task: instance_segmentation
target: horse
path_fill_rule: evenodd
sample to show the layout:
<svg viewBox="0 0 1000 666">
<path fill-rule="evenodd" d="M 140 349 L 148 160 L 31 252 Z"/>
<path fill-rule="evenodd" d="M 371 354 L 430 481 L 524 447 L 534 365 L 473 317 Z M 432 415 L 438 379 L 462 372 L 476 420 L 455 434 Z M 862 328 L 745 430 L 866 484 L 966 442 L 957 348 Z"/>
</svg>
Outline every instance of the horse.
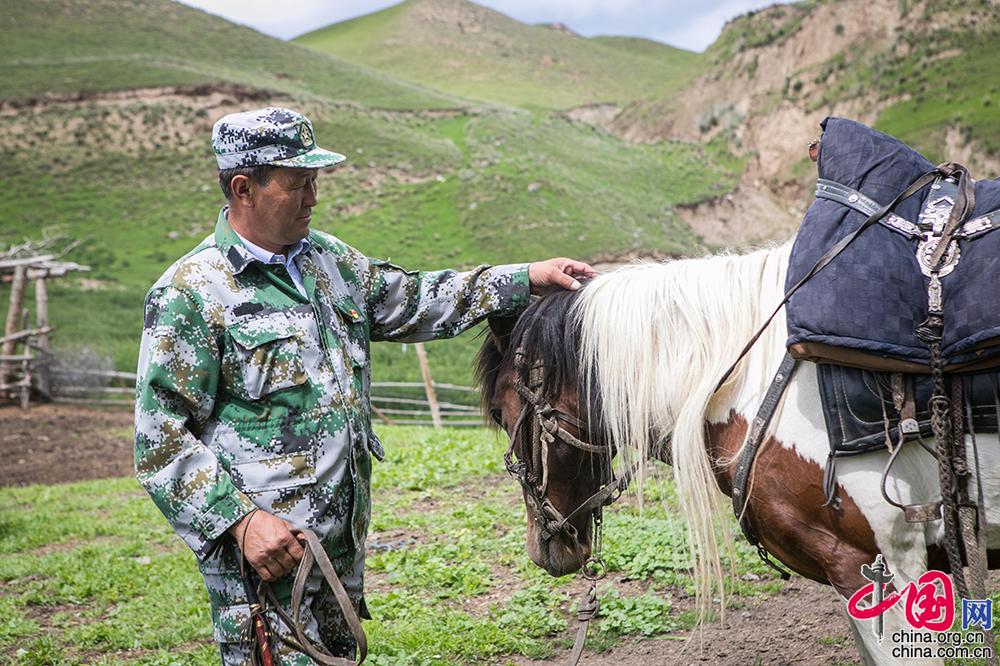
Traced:
<svg viewBox="0 0 1000 666">
<path fill-rule="evenodd" d="M 791 243 L 750 252 L 629 265 L 593 278 L 578 291 L 550 294 L 535 301 L 515 320 L 495 320 L 478 356 L 477 371 L 485 416 L 510 436 L 509 468 L 520 475 L 527 512 L 526 549 L 533 562 L 558 577 L 586 566 L 592 550 L 594 497 L 610 480 L 631 478 L 638 497 L 652 457 L 670 462 L 688 534 L 698 598 L 707 599 L 712 588 L 722 589 L 721 543 L 715 528 L 722 496 L 733 494 L 734 465 L 764 395 L 785 354 L 785 321 L 781 313 L 720 387 L 719 380 L 764 319 L 782 299 Z M 846 611 L 849 598 L 869 582 L 861 572 L 881 553 L 898 592 L 929 570 L 948 571 L 941 522 L 906 523 L 903 512 L 885 501 L 878 488 L 890 452 L 881 451 L 840 459 L 836 468 L 836 503 L 827 502 L 823 476 L 829 448 L 815 365 L 801 362 L 789 382 L 754 464 L 745 515 L 767 552 L 800 576 L 830 586 L 842 600 L 863 661 L 876 664 L 899 663 L 891 641 L 876 639 L 869 620 L 855 620 Z M 887 477 L 887 489 L 903 504 L 927 502 L 940 496 L 937 461 L 921 446 L 906 444 Z M 987 515 L 989 560 L 996 567 L 1000 553 L 1000 449 L 996 435 L 977 435 L 982 487 Z M 884 637 L 901 630 L 914 633 L 899 603 L 884 615 Z"/>
</svg>

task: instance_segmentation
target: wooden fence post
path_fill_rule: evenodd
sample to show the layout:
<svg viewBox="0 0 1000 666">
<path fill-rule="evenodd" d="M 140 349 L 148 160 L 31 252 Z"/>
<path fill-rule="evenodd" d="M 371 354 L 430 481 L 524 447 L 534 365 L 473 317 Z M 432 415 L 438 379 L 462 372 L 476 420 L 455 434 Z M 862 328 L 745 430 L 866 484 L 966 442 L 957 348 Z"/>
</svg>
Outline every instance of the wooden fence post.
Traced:
<svg viewBox="0 0 1000 666">
<path fill-rule="evenodd" d="M 25 359 L 22 363 L 22 374 L 20 392 L 20 406 L 22 410 L 29 410 L 30 398 L 32 381 L 31 366 L 32 361 L 30 347 L 25 343 Z"/>
<path fill-rule="evenodd" d="M 11 336 L 17 332 L 21 313 L 27 266 L 18 264 L 15 268 L 4 332 L 5 337 Z M 7 340 L 0 348 L 0 356 L 12 356 L 17 342 L 13 340 Z M 0 385 L 8 383 L 10 372 L 10 363 L 0 362 Z"/>
<path fill-rule="evenodd" d="M 442 429 L 442 421 L 439 404 L 437 400 L 430 368 L 423 343 L 418 343 L 414 344 L 422 375 L 429 407 L 431 412 L 433 425 L 436 430 Z"/>
<path fill-rule="evenodd" d="M 47 333 L 41 333 L 37 338 L 37 348 L 41 351 L 37 377 L 38 389 L 46 398 L 50 400 L 51 390 L 50 366 L 52 361 L 50 353 L 49 337 Z M 45 275 L 36 279 L 35 284 L 36 312 L 36 326 L 40 329 L 47 329 L 49 324 L 48 309 L 48 299 Z"/>
<path fill-rule="evenodd" d="M 20 405 L 22 410 L 28 410 L 30 403 L 30 397 L 32 381 L 31 371 L 32 367 L 32 357 L 30 344 L 30 337 L 26 337 L 23 343 L 25 359 L 22 362 L 22 376 L 20 382 L 21 386 L 20 391 Z M 22 314 L 22 330 L 28 330 L 29 326 L 29 312 L 27 308 L 24 308 Z"/>
</svg>

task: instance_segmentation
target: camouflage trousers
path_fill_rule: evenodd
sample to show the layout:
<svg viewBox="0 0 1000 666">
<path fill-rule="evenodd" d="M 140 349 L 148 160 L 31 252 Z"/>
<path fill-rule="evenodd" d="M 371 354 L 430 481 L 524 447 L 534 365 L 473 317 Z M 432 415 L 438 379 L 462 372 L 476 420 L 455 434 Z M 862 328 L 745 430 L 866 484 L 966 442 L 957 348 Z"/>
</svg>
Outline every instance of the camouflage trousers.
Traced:
<svg viewBox="0 0 1000 666">
<path fill-rule="evenodd" d="M 242 630 L 249 616 L 249 610 L 238 566 L 232 566 L 236 559 L 225 552 L 215 563 L 200 566 L 210 598 L 215 640 L 219 644 L 223 666 L 246 666 L 250 664 L 248 652 L 241 643 Z M 322 644 L 335 656 L 355 658 L 356 644 L 333 593 L 316 568 L 308 582 L 300 618 L 306 635 Z M 332 563 L 355 608 L 363 618 L 369 618 L 363 595 L 364 550 L 352 548 L 335 552 L 327 549 Z M 310 658 L 275 639 L 281 666 L 307 666 L 314 663 Z M 289 615 L 292 583 L 295 576 L 292 572 L 270 586 L 277 599 Z M 272 628 L 276 634 L 292 637 L 290 630 L 275 613 L 269 612 L 268 617 Z"/>
</svg>

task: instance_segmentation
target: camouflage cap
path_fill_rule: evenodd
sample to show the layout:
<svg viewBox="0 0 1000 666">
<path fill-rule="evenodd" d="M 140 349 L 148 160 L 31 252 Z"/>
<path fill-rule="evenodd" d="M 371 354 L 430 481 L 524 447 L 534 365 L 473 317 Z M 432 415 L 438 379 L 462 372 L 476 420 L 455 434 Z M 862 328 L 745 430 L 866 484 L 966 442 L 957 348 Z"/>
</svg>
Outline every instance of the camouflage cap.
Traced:
<svg viewBox="0 0 1000 666">
<path fill-rule="evenodd" d="M 321 168 L 333 166 L 345 160 L 346 156 L 320 148 L 316 145 L 311 122 L 303 114 L 277 106 L 262 109 L 236 113 L 225 116 L 216 122 L 213 128 L 212 143 L 220 170 L 261 165 L 270 165 L 303 168 Z"/>
</svg>

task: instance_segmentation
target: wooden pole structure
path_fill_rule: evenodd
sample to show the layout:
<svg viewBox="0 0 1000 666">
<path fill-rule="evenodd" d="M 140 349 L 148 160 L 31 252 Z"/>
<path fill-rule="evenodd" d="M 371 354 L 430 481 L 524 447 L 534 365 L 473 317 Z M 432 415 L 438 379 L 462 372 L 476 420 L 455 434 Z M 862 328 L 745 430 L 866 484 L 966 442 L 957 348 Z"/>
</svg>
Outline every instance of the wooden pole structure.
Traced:
<svg viewBox="0 0 1000 666">
<path fill-rule="evenodd" d="M 30 397 L 32 381 L 31 377 L 32 359 L 31 348 L 26 338 L 24 343 L 25 359 L 22 363 L 22 377 L 20 381 L 21 386 L 20 395 L 20 406 L 22 410 L 28 410 L 30 402 Z M 27 330 L 29 323 L 29 311 L 25 307 L 22 314 L 22 330 Z"/>
<path fill-rule="evenodd" d="M 14 270 L 14 274 L 4 332 L 6 338 L 17 332 L 22 308 L 26 271 L 26 265 L 17 265 Z M 0 385 L 9 383 L 10 365 L 6 363 L 0 363 Z M 16 341 L 6 340 L 0 348 L 0 355 L 12 355 L 16 346 Z"/>
<path fill-rule="evenodd" d="M 36 344 L 41 353 L 37 376 L 38 389 L 48 400 L 51 395 L 51 386 L 50 367 L 51 361 L 49 337 L 46 332 L 38 336 Z M 35 280 L 36 318 L 36 324 L 39 329 L 47 329 L 49 324 L 47 287 L 44 275 Z"/>
<path fill-rule="evenodd" d="M 430 368 L 426 354 L 424 344 L 419 342 L 414 344 L 419 363 L 425 387 L 426 394 L 432 417 L 432 421 L 435 429 L 439 431 L 442 427 L 442 422 L 439 405 L 437 400 Z"/>
<path fill-rule="evenodd" d="M 371 408 L 373 412 L 384 424 L 389 425 L 394 425 L 394 422 L 379 408 L 375 404 L 371 404 Z"/>
</svg>

